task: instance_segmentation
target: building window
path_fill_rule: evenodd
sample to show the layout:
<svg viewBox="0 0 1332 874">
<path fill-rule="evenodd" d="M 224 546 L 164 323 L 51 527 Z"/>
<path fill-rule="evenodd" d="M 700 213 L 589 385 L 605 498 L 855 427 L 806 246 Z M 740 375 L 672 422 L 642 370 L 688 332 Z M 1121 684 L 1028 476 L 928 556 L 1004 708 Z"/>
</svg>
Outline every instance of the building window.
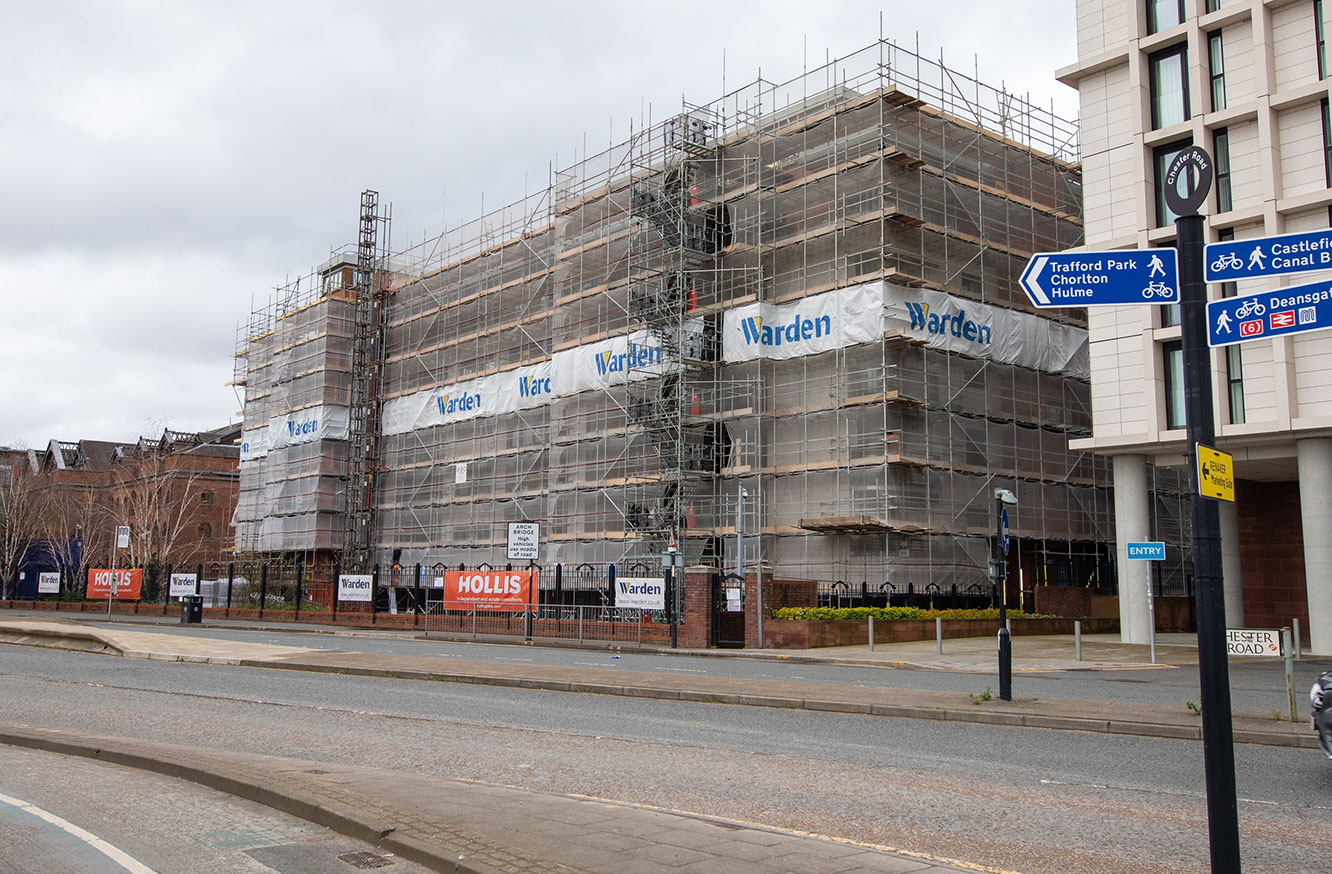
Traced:
<svg viewBox="0 0 1332 874">
<path fill-rule="evenodd" d="M 1234 297 L 1238 292 L 1238 286 L 1236 281 L 1229 281 L 1220 284 L 1221 295 L 1225 298 Z M 1235 237 L 1235 233 L 1233 228 L 1226 228 L 1218 230 L 1218 242 L 1234 241 Z"/>
<path fill-rule="evenodd" d="M 1157 147 L 1153 151 L 1157 227 L 1172 225 L 1178 216 L 1171 210 L 1165 199 L 1165 177 L 1171 163 L 1180 152 L 1192 144 L 1187 140 L 1183 140 Z"/>
<path fill-rule="evenodd" d="M 1218 214 L 1233 209 L 1230 160 L 1228 138 L 1228 129 L 1220 128 L 1213 133 L 1213 154 L 1215 173 L 1215 186 L 1217 209 Z"/>
<path fill-rule="evenodd" d="M 1325 185 L 1332 188 L 1332 115 L 1329 110 L 1329 99 L 1324 97 L 1321 102 L 1324 159 L 1325 165 Z"/>
<path fill-rule="evenodd" d="M 1227 392 L 1229 403 L 1230 423 L 1235 424 L 1240 424 L 1245 422 L 1241 344 L 1226 346 Z"/>
<path fill-rule="evenodd" d="M 1210 77 L 1211 111 L 1219 111 L 1226 108 L 1225 73 L 1222 37 L 1222 32 L 1218 30 L 1208 35 L 1208 48 Z"/>
<path fill-rule="evenodd" d="M 1155 33 L 1183 22 L 1185 13 L 1184 9 L 1185 5 L 1184 0 L 1147 0 L 1147 17 L 1148 33 Z"/>
<path fill-rule="evenodd" d="M 1221 0 L 1206 0 L 1205 11 L 1207 13 L 1218 11 L 1221 7 Z"/>
<path fill-rule="evenodd" d="M 198 540 L 205 540 L 211 537 L 212 533 L 211 523 L 205 522 L 198 525 Z"/>
<path fill-rule="evenodd" d="M 213 505 L 214 495 L 212 491 L 204 491 L 200 493 L 200 503 L 204 505 Z"/>
<path fill-rule="evenodd" d="M 1166 429 L 1173 430 L 1185 427 L 1185 405 L 1184 366 L 1181 340 L 1162 343 L 1162 353 L 1165 399 Z"/>
<path fill-rule="evenodd" d="M 1325 79 L 1327 75 L 1327 67 L 1325 57 L 1325 35 L 1323 11 L 1323 0 L 1314 0 L 1314 22 L 1318 71 L 1319 79 Z"/>
<path fill-rule="evenodd" d="M 1186 44 L 1180 44 L 1152 55 L 1149 59 L 1151 100 L 1151 120 L 1153 130 L 1183 122 L 1190 118 L 1187 85 Z"/>
</svg>

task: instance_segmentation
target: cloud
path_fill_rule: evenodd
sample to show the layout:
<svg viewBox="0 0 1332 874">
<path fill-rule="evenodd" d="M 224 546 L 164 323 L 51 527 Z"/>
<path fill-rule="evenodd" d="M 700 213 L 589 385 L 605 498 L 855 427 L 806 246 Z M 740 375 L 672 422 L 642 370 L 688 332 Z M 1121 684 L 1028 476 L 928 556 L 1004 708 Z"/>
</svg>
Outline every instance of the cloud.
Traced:
<svg viewBox="0 0 1332 874">
<path fill-rule="evenodd" d="M 0 37 L 0 160 L 6 209 L 0 212 L 0 295 L 7 313 L 0 326 L 0 443 L 87 437 L 128 440 L 153 421 L 184 430 L 220 426 L 240 408 L 229 381 L 237 326 L 287 278 L 300 275 L 355 237 L 360 190 L 373 187 L 392 208 L 395 250 L 546 186 L 553 169 L 603 150 L 636 128 L 755 80 L 784 81 L 822 62 L 874 42 L 880 29 L 893 40 L 936 58 L 942 45 L 950 65 L 970 74 L 978 54 L 981 79 L 1042 101 L 1054 95 L 1064 115 L 1076 115 L 1076 94 L 1053 81 L 1053 69 L 1076 59 L 1072 9 L 1067 2 L 955 3 L 946 17 L 927 4 L 843 2 L 829 15 L 795 2 L 677 2 L 664 7 L 610 2 L 445 4 L 423 0 L 200 3 L 92 0 L 54 4 L 6 4 L 6 30 Z"/>
</svg>

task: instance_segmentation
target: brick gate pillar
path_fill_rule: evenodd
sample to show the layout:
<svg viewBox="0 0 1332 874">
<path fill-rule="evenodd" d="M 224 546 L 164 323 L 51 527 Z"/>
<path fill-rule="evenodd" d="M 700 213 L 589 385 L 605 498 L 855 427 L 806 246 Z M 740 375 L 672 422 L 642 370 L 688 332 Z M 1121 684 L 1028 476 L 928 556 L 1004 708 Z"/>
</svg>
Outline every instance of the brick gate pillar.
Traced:
<svg viewBox="0 0 1332 874">
<path fill-rule="evenodd" d="M 683 623 L 680 627 L 679 645 L 687 648 L 707 648 L 712 646 L 714 613 L 712 590 L 715 569 L 705 566 L 698 566 L 684 569 L 685 586 L 683 612 Z"/>
<path fill-rule="evenodd" d="M 745 648 L 762 648 L 763 644 L 759 637 L 758 619 L 759 613 L 758 596 L 759 577 L 761 576 L 763 588 L 763 611 L 765 615 L 765 625 L 774 602 L 774 588 L 772 584 L 772 573 L 770 568 L 761 567 L 759 571 L 746 570 L 744 598 L 745 620 Z"/>
</svg>

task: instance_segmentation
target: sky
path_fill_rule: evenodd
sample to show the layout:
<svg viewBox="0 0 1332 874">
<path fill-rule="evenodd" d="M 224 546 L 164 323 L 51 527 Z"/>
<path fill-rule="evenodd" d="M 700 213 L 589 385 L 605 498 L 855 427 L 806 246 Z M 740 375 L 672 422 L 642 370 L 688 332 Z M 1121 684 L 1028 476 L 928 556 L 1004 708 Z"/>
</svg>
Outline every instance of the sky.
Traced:
<svg viewBox="0 0 1332 874">
<path fill-rule="evenodd" d="M 630 123 L 709 101 L 759 77 L 778 83 L 885 38 L 959 70 L 1076 119 L 1077 93 L 1053 80 L 1055 70 L 1076 61 L 1074 4 L 1063 0 L 952 0 L 948 2 L 670 2 L 447 2 L 443 0 L 309 0 L 204 2 L 200 0 L 0 0 L 0 390 L 0 446 L 43 447 L 52 439 L 130 440 L 171 430 L 206 430 L 239 420 L 244 396 L 231 382 L 238 329 L 284 285 L 356 239 L 360 191 L 374 188 L 391 208 L 394 252 L 519 198 L 545 184 L 551 170 L 628 137 Z"/>
</svg>

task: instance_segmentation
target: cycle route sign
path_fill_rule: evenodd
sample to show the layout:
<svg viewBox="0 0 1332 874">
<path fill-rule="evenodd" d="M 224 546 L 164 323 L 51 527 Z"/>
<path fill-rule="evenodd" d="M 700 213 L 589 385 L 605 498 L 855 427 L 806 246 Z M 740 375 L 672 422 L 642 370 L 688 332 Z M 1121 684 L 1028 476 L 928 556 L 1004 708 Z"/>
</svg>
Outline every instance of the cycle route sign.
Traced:
<svg viewBox="0 0 1332 874">
<path fill-rule="evenodd" d="M 1315 231 L 1213 243 L 1205 246 L 1205 282 L 1213 283 L 1332 269 L 1332 228 Z"/>
<path fill-rule="evenodd" d="M 1020 279 L 1021 286 L 1037 308 L 1052 308 L 1106 305 L 1151 304 L 1170 304 L 1180 302 L 1177 255 L 1174 248 L 1154 248 L 1150 249 L 1085 252 L 1038 253 L 1032 257 Z"/>
<path fill-rule="evenodd" d="M 1207 303 L 1208 341 L 1210 348 L 1304 332 L 1332 328 L 1332 282 L 1325 282 L 1275 289 Z"/>
</svg>

